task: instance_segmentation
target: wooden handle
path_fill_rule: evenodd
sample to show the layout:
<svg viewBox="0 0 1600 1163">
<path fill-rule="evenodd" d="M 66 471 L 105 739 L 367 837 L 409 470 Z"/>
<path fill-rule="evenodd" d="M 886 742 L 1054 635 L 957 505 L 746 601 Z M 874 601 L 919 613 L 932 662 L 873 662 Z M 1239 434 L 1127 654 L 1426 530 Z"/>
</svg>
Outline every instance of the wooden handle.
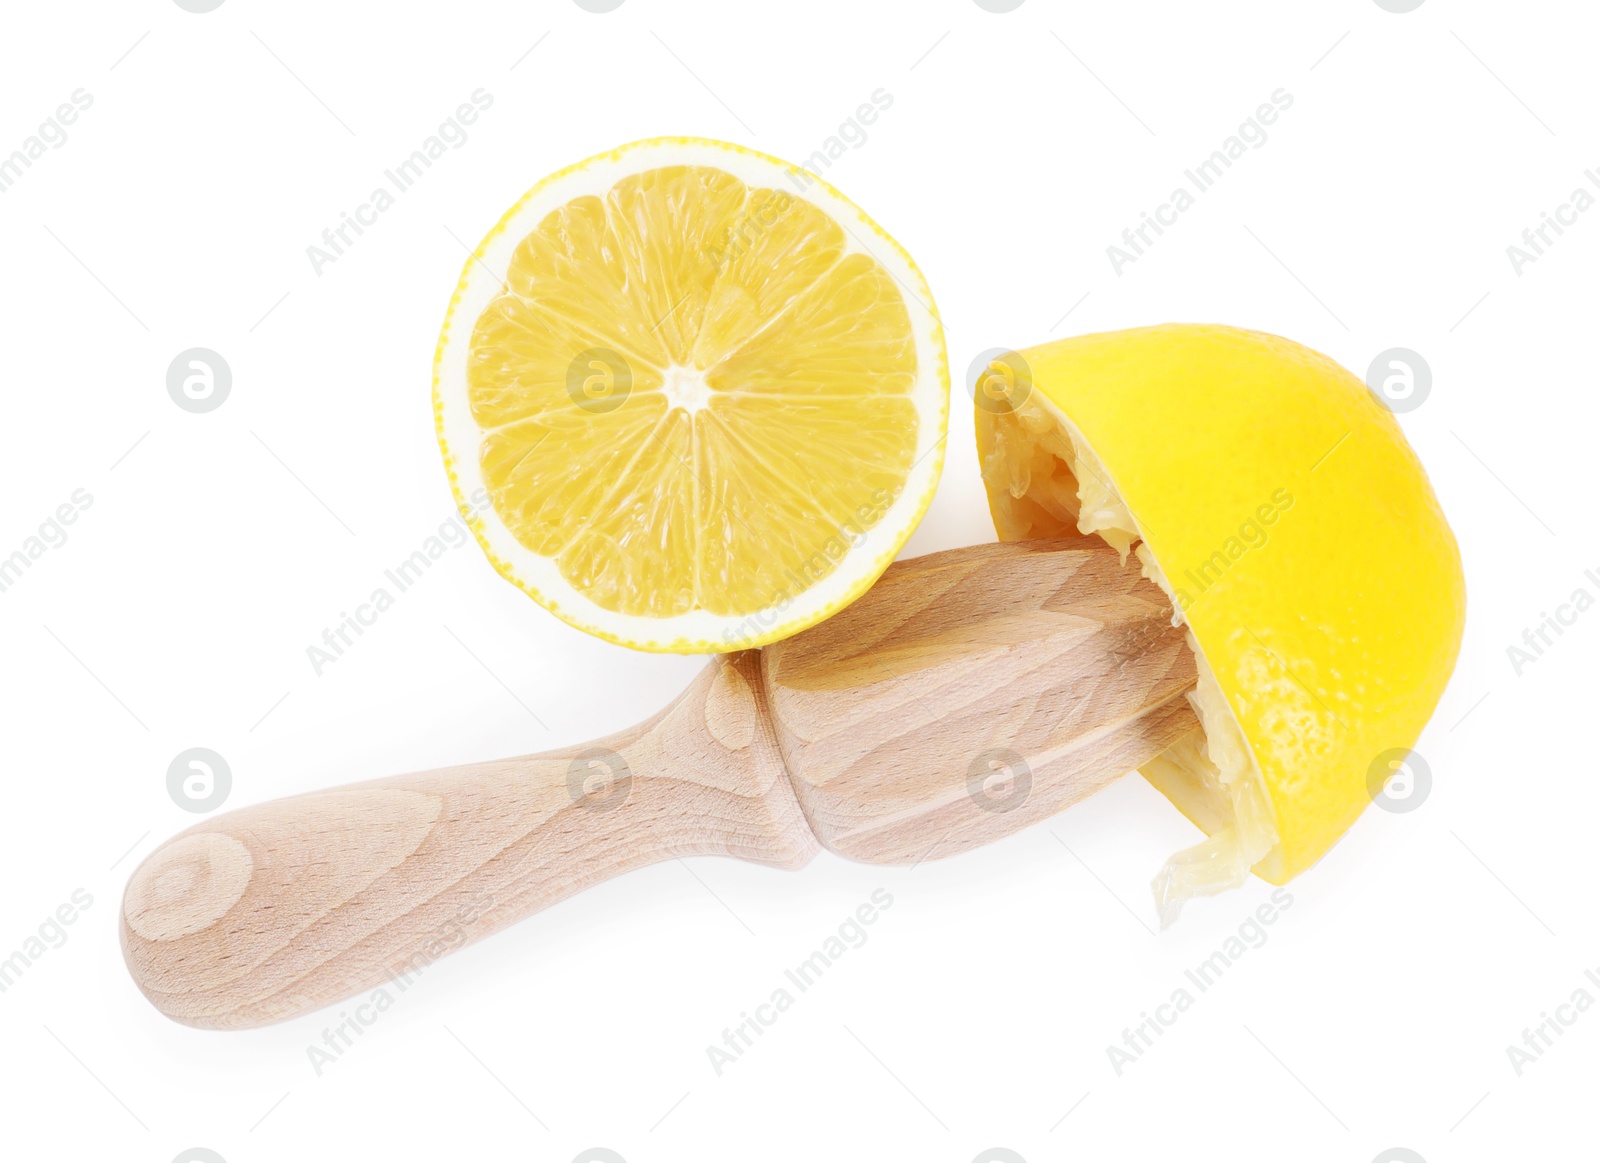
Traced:
<svg viewBox="0 0 1600 1163">
<path fill-rule="evenodd" d="M 788 782 L 763 703 L 757 654 L 749 652 L 715 660 L 671 706 L 641 725 L 578 749 L 391 778 L 297 796 L 227 813 L 184 832 L 153 852 L 132 875 L 125 896 L 120 929 L 125 957 L 138 986 L 159 1010 L 180 1022 L 209 1029 L 254 1026 L 296 1015 L 418 971 L 435 959 L 608 877 L 677 855 L 723 854 L 788 868 L 803 866 L 818 850 Z"/>
<path fill-rule="evenodd" d="M 1195 663 L 1160 591 L 1096 538 L 970 547 L 896 564 L 853 606 L 786 642 L 717 660 L 667 710 L 637 727 L 579 749 L 388 779 L 286 799 L 221 815 L 167 842 L 135 871 L 125 894 L 121 927 L 125 956 L 136 982 L 158 1009 L 181 1022 L 204 1027 L 249 1027 L 303 1013 L 398 977 L 603 879 L 671 856 L 718 853 L 789 868 L 803 865 L 822 844 L 855 860 L 904 863 L 953 853 L 1004 836 L 1079 801 L 1200 728 L 1184 696 L 1196 682 Z"/>
</svg>

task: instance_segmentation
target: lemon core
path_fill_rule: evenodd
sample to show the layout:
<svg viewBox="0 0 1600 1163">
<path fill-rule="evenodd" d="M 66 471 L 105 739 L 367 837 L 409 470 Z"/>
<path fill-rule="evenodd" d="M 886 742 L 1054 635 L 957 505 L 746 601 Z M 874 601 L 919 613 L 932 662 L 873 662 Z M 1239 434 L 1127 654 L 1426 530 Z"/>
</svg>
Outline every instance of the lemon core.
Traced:
<svg viewBox="0 0 1600 1163">
<path fill-rule="evenodd" d="M 702 370 L 674 365 L 667 368 L 664 373 L 662 389 L 669 409 L 682 409 L 692 417 L 709 406 L 711 399 L 711 389 Z"/>
</svg>

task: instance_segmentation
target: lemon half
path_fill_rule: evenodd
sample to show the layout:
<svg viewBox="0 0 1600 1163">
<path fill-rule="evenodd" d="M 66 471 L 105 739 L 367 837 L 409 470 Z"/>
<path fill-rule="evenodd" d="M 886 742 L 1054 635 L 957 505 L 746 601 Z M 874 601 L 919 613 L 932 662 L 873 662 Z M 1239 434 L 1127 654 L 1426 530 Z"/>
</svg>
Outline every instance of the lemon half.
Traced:
<svg viewBox="0 0 1600 1163">
<path fill-rule="evenodd" d="M 467 260 L 443 327 L 435 359 L 434 399 L 437 433 L 457 502 L 496 570 L 566 621 L 605 639 L 648 650 L 698 654 L 742 649 L 787 637 L 849 604 L 886 569 L 929 505 L 942 468 L 949 377 L 942 333 L 929 289 L 909 256 L 863 212 L 813 174 L 754 151 L 706 139 L 674 138 L 637 142 L 546 177 L 513 206 Z"/>
<path fill-rule="evenodd" d="M 1465 587 L 1457 545 L 1424 472 L 1391 413 L 1356 377 L 1326 357 L 1281 337 L 1222 326 L 1168 325 L 1073 338 L 1005 355 L 978 387 L 978 447 L 994 520 L 1001 539 L 1095 535 L 1138 557 L 1146 574 L 1166 591 L 1197 655 L 1200 681 L 1191 697 L 1202 729 L 1140 770 L 1209 836 L 1205 842 L 1172 858 L 1155 881 L 1158 908 L 1169 923 L 1185 900 L 1241 883 L 1250 870 L 1279 885 L 1311 866 L 1347 830 L 1371 799 L 1370 772 L 1383 753 L 1411 748 L 1438 701 L 1455 664 L 1464 624 Z"/>
</svg>

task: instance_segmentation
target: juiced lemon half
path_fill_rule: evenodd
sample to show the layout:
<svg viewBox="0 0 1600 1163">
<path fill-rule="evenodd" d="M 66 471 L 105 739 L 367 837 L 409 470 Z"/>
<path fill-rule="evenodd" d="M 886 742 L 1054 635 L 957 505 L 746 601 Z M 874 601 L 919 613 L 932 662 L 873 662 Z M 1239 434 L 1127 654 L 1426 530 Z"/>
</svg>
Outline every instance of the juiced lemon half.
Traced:
<svg viewBox="0 0 1600 1163">
<path fill-rule="evenodd" d="M 503 217 L 466 263 L 440 337 L 435 364 L 435 424 L 456 498 L 495 569 L 566 621 L 595 635 L 641 649 L 691 653 L 737 650 L 786 637 L 850 603 L 887 567 L 931 501 L 943 461 L 949 383 L 943 339 L 929 288 L 907 254 L 853 204 L 808 171 L 734 145 L 675 137 L 639 142 L 583 162 L 540 181 Z"/>
<path fill-rule="evenodd" d="M 978 448 L 994 521 L 1002 539 L 1095 535 L 1138 557 L 1146 574 L 1166 591 L 1198 657 L 1199 684 L 1191 696 L 1202 729 L 1141 769 L 1209 838 L 1172 858 L 1154 882 L 1163 920 L 1171 921 L 1185 900 L 1241 883 L 1251 870 L 1279 885 L 1319 860 L 1371 800 L 1374 764 L 1415 742 L 1453 671 L 1463 629 L 1466 594 L 1457 545 L 1419 462 L 1390 412 L 1360 380 L 1328 358 L 1284 338 L 1222 326 L 1170 325 L 1074 338 L 1000 356 L 977 386 Z"/>
</svg>

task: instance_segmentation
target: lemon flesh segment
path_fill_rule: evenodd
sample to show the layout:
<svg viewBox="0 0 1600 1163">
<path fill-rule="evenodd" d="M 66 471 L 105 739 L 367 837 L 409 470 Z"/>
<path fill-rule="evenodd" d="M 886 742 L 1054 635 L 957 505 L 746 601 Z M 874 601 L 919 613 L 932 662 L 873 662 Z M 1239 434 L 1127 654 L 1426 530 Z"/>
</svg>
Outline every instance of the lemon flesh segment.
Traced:
<svg viewBox="0 0 1600 1163">
<path fill-rule="evenodd" d="M 589 631 L 641 648 L 695 652 L 742 649 L 793 633 L 847 603 L 882 572 L 929 502 L 942 458 L 948 376 L 942 339 L 925 285 L 902 251 L 835 191 L 776 160 L 716 142 L 670 139 L 629 146 L 546 180 L 506 216 L 468 264 L 441 341 L 436 370 L 436 415 L 453 485 L 463 506 L 479 486 L 489 505 L 472 526 L 500 571 L 567 620 Z"/>
<path fill-rule="evenodd" d="M 1465 591 L 1456 544 L 1423 472 L 1388 410 L 1352 375 L 1325 357 L 1277 336 L 1209 325 L 1171 325 L 1064 340 L 1020 353 L 1031 374 L 1031 393 L 1001 409 L 977 411 L 979 456 L 997 530 L 1003 539 L 1095 534 L 1139 558 L 1143 572 L 1166 592 L 1197 656 L 1198 684 L 1189 697 L 1202 727 L 1140 771 L 1208 835 L 1206 841 L 1171 858 L 1153 884 L 1164 923 L 1171 923 L 1186 900 L 1242 883 L 1250 870 L 1280 885 L 1318 860 L 1369 803 L 1368 771 L 1381 751 L 1414 744 L 1454 667 L 1464 620 Z"/>
</svg>

